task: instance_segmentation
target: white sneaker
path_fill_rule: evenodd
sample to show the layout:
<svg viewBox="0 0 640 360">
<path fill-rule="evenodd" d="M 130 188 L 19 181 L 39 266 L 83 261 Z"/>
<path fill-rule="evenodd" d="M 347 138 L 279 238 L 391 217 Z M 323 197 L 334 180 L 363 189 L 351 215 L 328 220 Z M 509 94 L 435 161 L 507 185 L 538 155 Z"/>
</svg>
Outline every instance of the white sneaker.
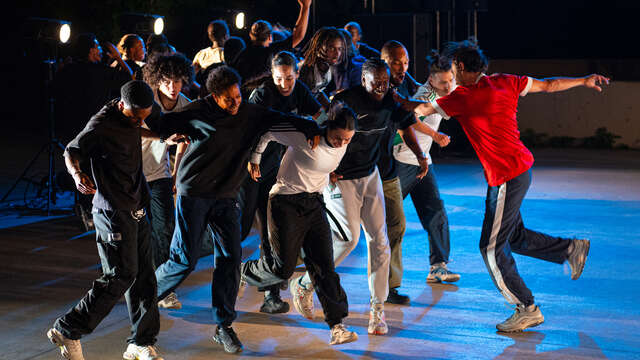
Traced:
<svg viewBox="0 0 640 360">
<path fill-rule="evenodd" d="M 55 328 L 51 328 L 47 333 L 47 336 L 52 343 L 60 348 L 61 354 L 65 359 L 72 360 L 84 360 L 81 344 L 79 340 L 73 340 L 67 338 L 63 335 Z"/>
<path fill-rule="evenodd" d="M 446 282 L 455 282 L 460 279 L 460 275 L 456 273 L 449 271 L 447 267 L 446 263 L 442 262 L 431 265 L 429 273 L 426 280 L 427 283 L 437 283 L 445 281 Z"/>
<path fill-rule="evenodd" d="M 300 281 L 301 277 L 297 277 L 290 280 L 289 288 L 291 293 L 294 307 L 302 316 L 308 319 L 313 320 L 314 316 L 313 289 L 307 289 L 302 286 L 299 281 Z"/>
<path fill-rule="evenodd" d="M 178 300 L 176 292 L 172 292 L 163 299 L 158 302 L 158 307 L 160 308 L 173 309 L 181 309 L 182 305 L 180 301 Z"/>
<path fill-rule="evenodd" d="M 386 323 L 383 304 L 372 304 L 371 306 L 369 322 L 368 327 L 368 333 L 372 335 L 384 335 L 388 333 L 388 327 Z"/>
<path fill-rule="evenodd" d="M 341 323 L 334 325 L 331 329 L 331 338 L 329 344 L 331 345 L 335 345 L 353 342 L 358 339 L 358 335 L 354 332 L 349 330 Z"/>
<path fill-rule="evenodd" d="M 499 332 L 518 332 L 528 328 L 538 326 L 544 322 L 544 317 L 537 305 L 532 305 L 528 308 L 523 305 L 517 305 L 514 314 L 502 323 L 495 325 Z"/>
<path fill-rule="evenodd" d="M 158 355 L 157 351 L 154 346 L 140 346 L 133 344 L 129 344 L 126 350 L 123 354 L 123 359 L 128 360 L 163 360 L 163 358 Z"/>
</svg>

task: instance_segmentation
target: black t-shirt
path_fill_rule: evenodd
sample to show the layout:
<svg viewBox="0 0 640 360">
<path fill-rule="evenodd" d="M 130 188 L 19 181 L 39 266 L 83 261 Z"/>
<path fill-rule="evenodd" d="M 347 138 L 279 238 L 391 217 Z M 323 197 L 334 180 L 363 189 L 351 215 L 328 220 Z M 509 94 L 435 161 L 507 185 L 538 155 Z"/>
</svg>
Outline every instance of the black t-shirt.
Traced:
<svg viewBox="0 0 640 360">
<path fill-rule="evenodd" d="M 365 43 L 359 43 L 358 51 L 361 55 L 367 59 L 372 58 L 380 58 L 380 54 L 381 55 L 379 51 L 371 47 Z"/>
<path fill-rule="evenodd" d="M 186 134 L 191 141 L 179 165 L 176 186 L 179 195 L 207 198 L 236 198 L 239 189 L 248 172 L 246 167 L 250 151 L 259 138 L 267 131 L 300 131 L 310 138 L 318 134 L 320 130 L 315 122 L 292 114 L 288 114 L 269 109 L 262 106 L 243 102 L 236 115 L 231 115 L 219 107 L 210 95 L 204 98 L 196 100 L 185 107 L 182 111 L 169 113 L 153 118 L 146 122 L 152 131 L 164 136 L 176 133 Z"/>
<path fill-rule="evenodd" d="M 65 155 L 73 152 L 90 161 L 93 180 L 97 190 L 93 198 L 93 207 L 109 210 L 137 210 L 147 206 L 150 198 L 148 186 L 142 170 L 142 163 L 140 127 L 132 125 L 130 121 L 118 110 L 118 98 L 106 104 L 98 113 L 91 118 L 84 129 L 67 145 Z"/>
<path fill-rule="evenodd" d="M 292 37 L 289 37 L 281 41 L 273 42 L 267 47 L 265 47 L 251 43 L 239 54 L 234 64 L 231 64 L 238 72 L 241 76 L 244 83 L 262 75 L 270 70 L 270 59 L 278 52 L 292 49 Z"/>
<path fill-rule="evenodd" d="M 383 181 L 392 179 L 397 176 L 397 172 L 396 161 L 393 155 L 393 145 L 397 132 L 397 128 L 390 126 L 384 136 L 382 142 L 385 145 L 382 150 L 378 163 L 378 167 Z M 400 94 L 406 97 L 412 97 L 415 93 L 419 85 L 415 81 L 409 74 L 406 74 L 402 84 L 396 87 L 392 87 Z"/>
<path fill-rule="evenodd" d="M 92 116 L 98 112 L 105 104 L 119 95 L 121 86 L 132 79 L 129 73 L 115 69 L 101 63 L 93 63 L 86 61 L 72 63 L 63 67 L 56 75 L 54 82 L 55 107 L 59 138 L 66 142 L 74 138 L 84 127 Z"/>
<path fill-rule="evenodd" d="M 315 99 L 308 88 L 304 83 L 297 81 L 292 92 L 289 96 L 282 96 L 271 79 L 268 80 L 253 91 L 247 102 L 268 107 L 281 112 L 303 115 L 314 115 L 321 110 L 321 104 Z M 263 179 L 267 179 L 271 175 L 277 174 L 282 157 L 287 147 L 276 142 L 270 142 L 262 155 L 260 166 L 260 170 Z"/>
<path fill-rule="evenodd" d="M 358 124 L 356 132 L 347 149 L 346 153 L 336 171 L 337 174 L 342 175 L 344 180 L 361 178 L 369 175 L 373 172 L 380 157 L 381 151 L 388 145 L 384 143 L 384 136 L 390 127 L 397 129 L 405 129 L 415 123 L 415 118 L 412 113 L 405 111 L 394 101 L 390 92 L 385 96 L 381 102 L 375 102 L 361 85 L 338 93 L 333 100 L 339 100 L 344 102 L 358 114 Z"/>
</svg>

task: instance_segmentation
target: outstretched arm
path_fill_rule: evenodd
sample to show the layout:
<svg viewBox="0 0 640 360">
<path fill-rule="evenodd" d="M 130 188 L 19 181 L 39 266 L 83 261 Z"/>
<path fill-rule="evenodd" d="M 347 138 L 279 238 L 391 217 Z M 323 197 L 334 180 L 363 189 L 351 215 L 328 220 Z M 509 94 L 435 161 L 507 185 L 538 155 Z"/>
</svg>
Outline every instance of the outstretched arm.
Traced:
<svg viewBox="0 0 640 360">
<path fill-rule="evenodd" d="M 429 102 L 418 100 L 408 98 L 401 95 L 394 89 L 393 94 L 394 100 L 400 104 L 404 110 L 411 112 L 415 112 L 419 116 L 428 116 L 437 112 L 433 105 Z"/>
<path fill-rule="evenodd" d="M 412 125 L 413 129 L 429 136 L 437 143 L 442 147 L 447 146 L 450 142 L 450 137 L 443 133 L 438 132 L 427 125 L 421 121 L 417 121 L 416 123 Z"/>
<path fill-rule="evenodd" d="M 598 85 L 609 84 L 610 79 L 601 75 L 593 74 L 579 78 L 573 78 L 557 77 L 542 79 L 532 79 L 532 83 L 529 93 L 541 92 L 545 92 L 549 93 L 563 91 L 576 87 L 582 86 L 594 89 L 599 92 L 603 89 Z"/>
<path fill-rule="evenodd" d="M 292 47 L 296 47 L 304 38 L 306 34 L 308 25 L 309 13 L 312 0 L 297 0 L 300 5 L 300 10 L 299 15 L 292 33 Z"/>
</svg>

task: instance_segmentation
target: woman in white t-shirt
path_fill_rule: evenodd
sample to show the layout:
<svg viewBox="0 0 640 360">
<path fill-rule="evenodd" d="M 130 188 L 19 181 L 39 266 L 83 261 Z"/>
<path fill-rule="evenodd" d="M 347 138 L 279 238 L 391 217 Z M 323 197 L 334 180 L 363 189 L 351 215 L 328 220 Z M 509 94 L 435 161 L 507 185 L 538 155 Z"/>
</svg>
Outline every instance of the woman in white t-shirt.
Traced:
<svg viewBox="0 0 640 360">
<path fill-rule="evenodd" d="M 355 133 L 357 116 L 351 109 L 340 103 L 331 107 L 324 132 L 313 150 L 304 135 L 297 132 L 266 133 L 252 156 L 251 162 L 254 169 L 260 161 L 261 153 L 269 141 L 277 141 L 288 147 L 283 157 L 277 176 L 275 185 L 271 188 L 268 209 L 269 240 L 272 253 L 270 257 L 263 256 L 258 260 L 249 261 L 243 264 L 241 269 L 242 279 L 251 285 L 265 287 L 287 281 L 294 271 L 300 251 L 304 250 L 303 259 L 314 284 L 325 315 L 325 320 L 331 329 L 331 345 L 351 342 L 357 340 L 357 334 L 346 329 L 342 321 L 348 314 L 348 305 L 346 293 L 340 284 L 340 280 L 334 266 L 332 238 L 322 193 L 329 181 L 329 174 L 337 168 L 345 153 L 347 145 Z M 291 288 L 292 296 L 299 296 L 298 292 L 304 291 L 297 282 L 292 281 Z M 305 310 L 296 308 L 301 314 L 305 314 Z"/>
</svg>

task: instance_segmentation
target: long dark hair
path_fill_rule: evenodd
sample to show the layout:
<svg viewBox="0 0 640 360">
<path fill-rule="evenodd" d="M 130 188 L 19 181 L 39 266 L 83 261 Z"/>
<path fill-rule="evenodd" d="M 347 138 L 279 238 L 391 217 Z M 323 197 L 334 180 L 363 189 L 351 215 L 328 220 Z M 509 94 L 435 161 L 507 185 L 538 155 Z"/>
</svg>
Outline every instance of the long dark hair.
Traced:
<svg viewBox="0 0 640 360">
<path fill-rule="evenodd" d="M 345 64 L 347 59 L 347 46 L 346 41 L 342 33 L 336 27 L 323 27 L 316 32 L 310 41 L 304 53 L 304 57 L 305 59 L 303 67 L 313 67 L 318 63 L 326 58 L 325 49 L 326 44 L 338 38 L 343 44 L 343 50 L 338 64 Z"/>
</svg>

